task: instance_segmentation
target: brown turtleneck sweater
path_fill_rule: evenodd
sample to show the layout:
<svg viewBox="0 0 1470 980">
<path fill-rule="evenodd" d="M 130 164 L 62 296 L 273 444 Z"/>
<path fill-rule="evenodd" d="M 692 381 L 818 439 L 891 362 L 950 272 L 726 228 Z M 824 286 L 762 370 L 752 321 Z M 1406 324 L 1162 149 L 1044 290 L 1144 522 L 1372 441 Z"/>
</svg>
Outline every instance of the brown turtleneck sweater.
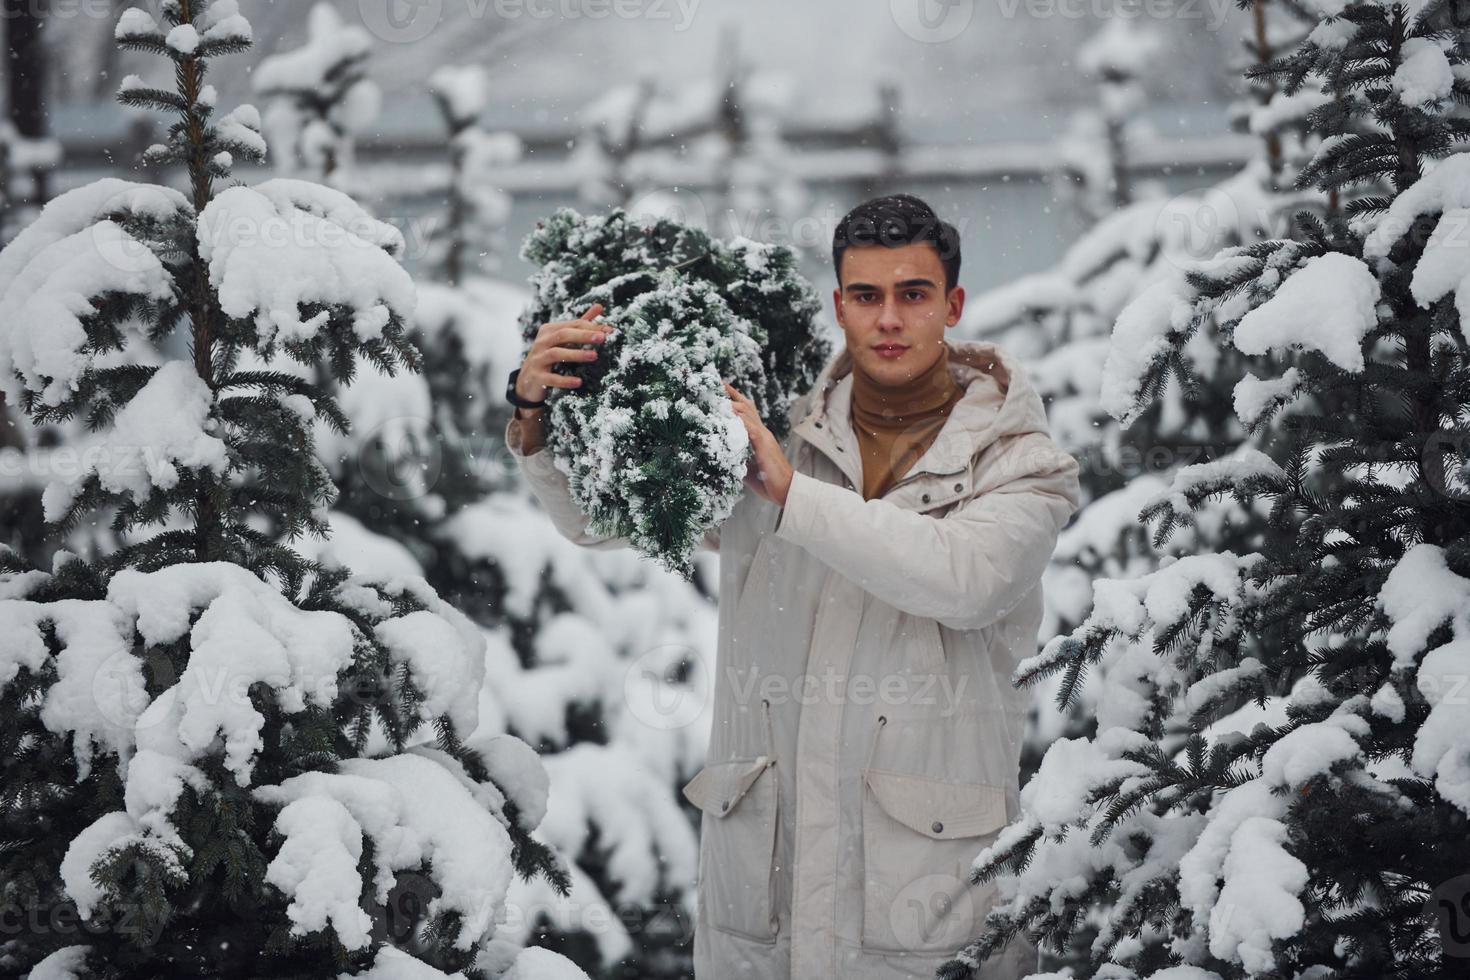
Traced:
<svg viewBox="0 0 1470 980">
<path fill-rule="evenodd" d="M 931 367 L 897 386 L 881 386 L 854 365 L 851 404 L 851 417 L 861 452 L 863 494 L 865 501 L 879 497 L 905 474 L 934 441 L 953 407 L 966 392 L 949 372 L 949 347 L 944 343 L 944 353 Z"/>
</svg>

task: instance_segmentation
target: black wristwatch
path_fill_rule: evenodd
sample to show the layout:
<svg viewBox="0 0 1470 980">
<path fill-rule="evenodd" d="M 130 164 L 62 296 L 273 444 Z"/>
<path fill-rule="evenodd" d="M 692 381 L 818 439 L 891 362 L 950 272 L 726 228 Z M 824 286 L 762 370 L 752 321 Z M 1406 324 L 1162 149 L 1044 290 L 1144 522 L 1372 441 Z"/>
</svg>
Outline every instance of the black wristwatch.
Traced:
<svg viewBox="0 0 1470 980">
<path fill-rule="evenodd" d="M 518 407 L 531 408 L 542 408 L 546 403 L 545 399 L 538 401 L 532 401 L 519 396 L 516 390 L 516 383 L 520 368 L 517 368 L 510 373 L 506 390 L 506 398 L 508 402 Z"/>
</svg>

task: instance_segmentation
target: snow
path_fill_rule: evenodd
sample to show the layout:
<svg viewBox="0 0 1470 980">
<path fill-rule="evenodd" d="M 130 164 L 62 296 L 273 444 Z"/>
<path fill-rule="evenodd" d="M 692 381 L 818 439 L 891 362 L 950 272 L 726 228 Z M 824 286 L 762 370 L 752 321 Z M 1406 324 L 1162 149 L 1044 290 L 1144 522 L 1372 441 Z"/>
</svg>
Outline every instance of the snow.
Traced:
<svg viewBox="0 0 1470 980">
<path fill-rule="evenodd" d="M 257 91 L 266 93 L 289 91 L 316 91 L 329 87 L 329 76 L 342 62 L 364 57 L 372 50 L 373 38 L 362 24 L 345 24 L 340 14 L 329 3 L 319 2 L 312 6 L 307 25 L 308 41 L 301 48 L 264 57 L 253 71 L 253 83 Z"/>
<path fill-rule="evenodd" d="M 175 52 L 186 57 L 191 56 L 195 53 L 199 43 L 199 36 L 194 26 L 189 23 L 177 25 L 170 29 L 165 38 L 166 45 Z"/>
<path fill-rule="evenodd" d="M 457 732 L 468 733 L 478 728 L 478 697 L 484 678 L 483 639 L 479 646 L 471 647 L 449 622 L 430 611 L 416 611 L 403 616 L 385 620 L 375 627 L 375 634 L 388 650 L 394 663 L 408 666 L 415 688 L 424 697 L 418 708 L 420 720 L 429 723 L 442 716 L 448 716 Z"/>
<path fill-rule="evenodd" d="M 64 517 L 86 480 L 94 474 L 104 490 L 141 501 L 155 488 L 168 491 L 179 485 L 180 467 L 222 475 L 229 465 L 229 452 L 224 442 L 211 434 L 213 394 L 188 361 L 170 361 L 160 366 L 143 388 L 117 412 L 100 454 L 88 454 L 79 473 L 70 483 L 54 482 L 48 486 L 43 497 L 46 520 L 57 521 Z"/>
<path fill-rule="evenodd" d="M 414 282 L 396 260 L 405 245 L 399 231 L 371 217 L 348 196 L 331 188 L 296 179 L 277 178 L 252 187 L 234 186 L 221 191 L 201 213 L 199 246 L 223 310 L 233 318 L 253 317 L 263 346 L 274 340 L 304 342 L 325 328 L 329 315 L 325 309 L 303 321 L 301 305 L 346 306 L 352 311 L 352 325 L 359 340 L 366 342 L 379 336 L 392 317 L 406 323 L 412 316 L 415 300 Z"/>
<path fill-rule="evenodd" d="M 150 644 L 169 643 L 190 631 L 192 655 L 175 688 L 181 707 L 177 738 L 194 758 L 210 750 L 217 735 L 224 737 L 224 765 L 241 785 L 248 785 L 265 720 L 246 695 L 251 683 L 266 682 L 274 688 L 276 700 L 287 714 L 300 712 L 309 704 L 328 708 L 337 692 L 336 675 L 353 662 L 354 634 L 350 622 L 336 613 L 301 610 L 242 567 L 221 563 L 171 567 L 147 575 L 131 571 L 119 572 L 109 587 L 109 599 L 137 617 L 138 630 Z M 189 628 L 189 617 L 198 610 L 197 621 Z"/>
<path fill-rule="evenodd" d="M 1209 913 L 1210 952 L 1219 958 L 1241 963 L 1251 975 L 1275 969 L 1272 941 L 1298 935 L 1305 921 L 1305 909 L 1299 897 L 1309 880 L 1307 867 L 1284 847 L 1288 829 L 1278 820 L 1265 816 L 1251 816 L 1241 821 L 1230 836 L 1229 850 L 1220 869 L 1224 880 L 1218 900 Z"/>
<path fill-rule="evenodd" d="M 354 974 L 339 974 L 336 980 L 464 980 L 464 974 L 458 971 L 447 974 L 390 945 L 379 946 L 372 966 L 365 971 Z"/>
<path fill-rule="evenodd" d="M 1110 728 L 1100 734 L 1096 741 L 1083 738 L 1058 740 L 1049 747 L 1036 773 L 1021 790 L 1022 806 L 1028 820 L 1035 820 L 1048 834 L 1057 835 L 1086 809 L 1086 803 L 1095 789 L 1112 781 L 1149 773 L 1146 766 L 1117 757 L 1126 747 L 1139 748 L 1148 744 L 1142 735 L 1120 728 Z"/>
<path fill-rule="evenodd" d="M 1433 707 L 1416 735 L 1410 762 L 1415 771 L 1426 778 L 1434 777 L 1437 792 L 1466 813 L 1470 815 L 1470 683 L 1470 635 L 1462 631 L 1459 639 L 1430 651 L 1424 658 L 1417 673 L 1416 686 Z"/>
<path fill-rule="evenodd" d="M 427 344 L 446 342 L 450 333 L 460 340 L 468 368 L 481 368 L 503 388 L 504 377 L 522 362 L 523 347 L 518 318 L 530 300 L 530 295 L 523 286 L 481 277 L 471 277 L 456 289 L 432 283 L 420 284 L 414 324 Z"/>
<path fill-rule="evenodd" d="M 160 863 L 171 877 L 181 874 L 183 866 L 178 853 L 173 848 L 140 836 L 135 823 L 126 812 L 111 812 L 100 817 L 77 835 L 69 845 L 59 870 L 62 883 L 83 919 L 88 919 L 106 898 L 107 893 L 91 879 L 91 870 L 95 863 L 114 851 L 131 846 L 139 847 Z"/>
<path fill-rule="evenodd" d="M 1104 365 L 1100 396 L 1101 407 L 1121 423 L 1126 424 L 1135 412 L 1144 377 L 1157 360 L 1167 352 L 1170 346 L 1169 333 L 1182 331 L 1188 326 L 1192 312 L 1192 290 L 1179 275 L 1167 277 L 1149 286 L 1124 308 L 1115 322 L 1110 348 Z"/>
<path fill-rule="evenodd" d="M 1188 498 L 1209 487 L 1224 484 L 1227 489 L 1253 479 L 1265 479 L 1277 482 L 1285 481 L 1286 475 L 1280 466 L 1269 456 L 1247 444 L 1242 444 L 1221 459 L 1182 466 L 1173 473 L 1168 488 L 1141 501 L 1140 510 L 1166 502 L 1177 514 L 1184 515 L 1194 510 Z"/>
<path fill-rule="evenodd" d="M 35 965 L 27 976 L 27 980 L 87 980 L 88 974 L 85 968 L 89 947 L 79 945 L 66 947 L 52 953 Z"/>
<path fill-rule="evenodd" d="M 1417 218 L 1470 207 L 1470 153 L 1456 153 L 1445 158 L 1417 181 L 1396 196 L 1386 211 L 1382 213 L 1364 240 L 1363 255 L 1365 260 L 1384 259 L 1394 244 L 1411 229 Z"/>
<path fill-rule="evenodd" d="M 498 798 L 491 787 L 478 787 L 445 765 L 446 755 L 415 751 L 393 758 L 344 760 L 337 773 L 307 773 L 255 790 L 255 797 L 265 802 L 289 804 L 281 813 L 282 818 L 293 803 L 311 801 L 339 805 L 347 819 L 328 806 L 337 835 L 349 841 L 352 833 L 367 834 L 374 843 L 376 901 L 385 902 L 397 871 L 415 871 L 424 866 L 442 893 L 429 902 L 428 915 L 450 910 L 462 915 L 462 926 L 453 943 L 457 949 L 469 949 L 493 932 L 495 911 L 503 905 L 512 876 L 510 839 L 497 812 L 486 807 L 486 801 Z M 293 825 L 308 840 L 321 834 L 318 825 L 303 819 Z"/>
<path fill-rule="evenodd" d="M 1454 75 L 1448 59 L 1438 43 L 1431 38 L 1415 37 L 1404 41 L 1400 50 L 1401 62 L 1392 77 L 1392 86 L 1406 106 L 1420 106 L 1426 103 L 1436 103 L 1450 96 L 1454 82 Z"/>
<path fill-rule="evenodd" d="M 213 42 L 229 41 L 236 42 L 249 42 L 253 40 L 253 30 L 248 20 L 239 13 L 238 0 L 213 0 L 205 10 L 199 22 L 204 29 L 203 36 L 205 40 Z"/>
<path fill-rule="evenodd" d="M 649 771 L 630 746 L 623 744 L 600 745 L 583 742 L 543 759 L 551 787 L 548 810 L 538 829 L 560 854 L 576 855 L 584 853 L 594 826 L 598 832 L 597 846 L 606 849 L 606 867 L 611 878 L 619 883 L 618 901 L 650 906 L 659 901 L 661 885 L 692 882 L 697 872 L 698 849 L 682 811 L 657 774 Z"/>
<path fill-rule="evenodd" d="M 1470 338 L 1470 265 L 1465 240 L 1470 224 L 1470 207 L 1447 208 L 1434 228 L 1415 269 L 1411 282 L 1411 294 L 1421 307 L 1427 307 L 1453 291 L 1462 332 Z"/>
<path fill-rule="evenodd" d="M 362 831 L 348 810 L 339 801 L 322 797 L 308 797 L 290 802 L 278 814 L 273 828 L 284 837 L 284 843 L 266 869 L 265 879 L 291 898 L 286 912 L 292 923 L 291 934 L 299 937 L 331 926 L 347 949 L 360 949 L 368 945 L 371 920 L 358 904 L 361 881 L 356 868 L 362 853 Z"/>
<path fill-rule="evenodd" d="M 1234 844 L 1234 834 L 1248 820 L 1266 818 L 1275 819 L 1285 812 L 1287 798 L 1273 795 L 1268 784 L 1261 780 L 1252 780 L 1229 790 L 1215 800 L 1208 821 L 1195 844 L 1178 863 L 1180 902 L 1191 911 L 1196 928 L 1213 932 L 1216 924 L 1211 920 L 1215 909 L 1219 907 L 1219 881 Z"/>
<path fill-rule="evenodd" d="M 398 541 L 370 530 L 354 517 L 341 511 L 331 511 L 328 516 L 328 536 L 324 539 L 306 535 L 292 543 L 294 549 L 306 559 L 320 561 L 329 566 L 348 568 L 363 582 L 386 582 L 423 574 L 423 569 L 410 551 Z"/>
<path fill-rule="evenodd" d="M 36 393 L 45 405 L 58 405 L 70 398 L 94 356 L 83 352 L 88 340 L 82 319 L 98 312 L 91 300 L 106 293 L 127 294 L 160 306 L 174 301 L 173 280 L 156 255 L 109 216 L 130 215 L 162 222 L 190 212 L 185 196 L 170 189 L 107 177 L 57 196 L 0 254 L 0 361 L 21 375 L 18 380 L 10 370 L 0 371 L 0 389 L 11 402 L 19 402 L 23 388 Z M 145 325 L 129 320 L 123 328 L 142 337 Z"/>
<path fill-rule="evenodd" d="M 127 9 L 121 14 L 115 27 L 114 35 L 115 39 L 120 41 L 130 38 L 143 38 L 157 35 L 159 26 L 153 15 L 145 10 L 135 7 Z"/>
<path fill-rule="evenodd" d="M 251 151 L 256 158 L 264 159 L 267 149 L 266 142 L 260 134 L 261 123 L 258 111 L 253 105 L 243 104 L 218 119 L 215 124 L 216 134 L 219 139 L 244 147 Z"/>
<path fill-rule="evenodd" d="M 1378 597 L 1377 604 L 1393 623 L 1386 636 L 1387 646 L 1394 656 L 1394 668 L 1401 671 L 1410 668 L 1416 658 L 1424 649 L 1432 632 L 1447 622 L 1451 623 L 1456 636 L 1470 636 L 1470 582 L 1449 570 L 1442 548 L 1428 543 L 1413 546 L 1406 552 L 1386 578 Z"/>
<path fill-rule="evenodd" d="M 1376 307 L 1381 297 L 1380 285 L 1367 265 L 1354 257 L 1336 252 L 1312 257 L 1284 281 L 1269 300 L 1244 315 L 1233 332 L 1233 344 L 1244 353 L 1258 355 L 1297 347 L 1319 351 L 1344 371 L 1359 372 L 1364 369 L 1363 338 L 1377 323 Z"/>
<path fill-rule="evenodd" d="M 504 733 L 486 736 L 478 734 L 464 740 L 466 746 L 479 754 L 494 781 L 517 808 L 519 825 L 528 832 L 540 825 L 547 812 L 550 779 L 540 755 L 528 744 L 516 736 Z"/>
<path fill-rule="evenodd" d="M 1340 725 L 1329 721 L 1304 725 L 1289 732 L 1273 744 L 1266 752 L 1261 763 L 1262 777 L 1269 783 L 1275 786 L 1295 789 L 1316 776 L 1329 774 L 1332 766 L 1340 762 L 1361 760 L 1363 754 L 1355 739 Z"/>
<path fill-rule="evenodd" d="M 549 949 L 533 946 L 526 948 L 520 952 L 510 970 L 503 976 L 502 980 L 587 980 L 587 974 L 565 957 Z"/>
<path fill-rule="evenodd" d="M 1288 403 L 1295 398 L 1304 379 L 1297 367 L 1289 367 L 1279 378 L 1263 379 L 1249 372 L 1235 386 L 1233 393 L 1233 405 L 1236 416 L 1249 427 L 1257 425 L 1271 412 L 1280 405 Z"/>
<path fill-rule="evenodd" d="M 472 122 L 484 111 L 488 96 L 488 77 L 483 65 L 446 65 L 437 69 L 429 76 L 428 83 L 429 90 L 444 101 L 451 119 L 461 125 Z"/>
<path fill-rule="evenodd" d="M 132 654 L 130 632 L 122 615 L 107 604 L 70 600 L 43 604 L 20 600 L 0 601 L 0 623 L 10 641 L 0 659 L 0 690 L 14 679 L 19 669 L 39 670 L 46 662 L 42 625 L 51 624 L 61 649 L 55 660 L 58 679 L 47 691 L 39 717 L 48 730 L 59 734 L 71 733 L 80 779 L 90 774 L 93 750 L 115 754 L 123 767 L 132 754 L 132 729 L 142 710 L 139 695 L 145 688 L 141 662 Z"/>
<path fill-rule="evenodd" d="M 1435 779 L 1436 788 L 1443 797 L 1470 814 L 1470 684 L 1470 581 L 1450 571 L 1442 547 L 1422 542 L 1410 548 L 1393 568 L 1379 593 L 1378 606 L 1392 623 L 1385 638 L 1397 672 L 1411 669 L 1422 652 L 1414 683 L 1432 708 L 1416 735 L 1410 763 L 1422 777 Z M 1448 622 L 1451 640 L 1425 653 L 1430 635 Z"/>
</svg>

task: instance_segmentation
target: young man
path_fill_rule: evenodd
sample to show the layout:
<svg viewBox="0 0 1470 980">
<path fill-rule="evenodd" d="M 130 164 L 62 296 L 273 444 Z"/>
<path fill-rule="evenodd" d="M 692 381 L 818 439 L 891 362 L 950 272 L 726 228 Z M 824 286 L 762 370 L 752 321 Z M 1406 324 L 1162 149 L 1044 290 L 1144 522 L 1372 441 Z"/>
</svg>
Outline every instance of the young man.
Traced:
<svg viewBox="0 0 1470 980">
<path fill-rule="evenodd" d="M 969 865 L 1018 811 L 1018 757 L 1028 696 L 1009 683 L 1016 662 L 1035 652 L 1042 609 L 1040 579 L 1060 531 L 1079 504 L 1078 463 L 1050 440 L 1042 402 L 1019 364 L 992 343 L 945 341 L 963 308 L 958 233 L 912 195 L 866 201 L 847 215 L 834 233 L 835 311 L 847 342 L 792 410 L 790 435 L 778 443 L 742 392 L 729 391 L 754 446 L 745 495 L 705 544 L 720 551 L 719 625 L 712 731 L 706 765 L 682 790 L 703 811 L 694 958 L 699 980 L 891 980 L 932 977 L 939 964 L 980 933 L 997 889 L 968 883 Z M 626 540 L 589 535 L 561 474 L 539 448 L 539 413 L 518 409 L 506 441 L 561 534 L 588 547 L 619 547 Z M 518 378 L 524 399 L 573 382 L 549 371 L 550 363 L 598 356 L 556 345 L 596 339 L 596 305 L 581 320 L 543 325 Z M 985 978 L 1017 978 L 1036 969 L 1036 949 L 1019 940 L 982 968 Z"/>
</svg>

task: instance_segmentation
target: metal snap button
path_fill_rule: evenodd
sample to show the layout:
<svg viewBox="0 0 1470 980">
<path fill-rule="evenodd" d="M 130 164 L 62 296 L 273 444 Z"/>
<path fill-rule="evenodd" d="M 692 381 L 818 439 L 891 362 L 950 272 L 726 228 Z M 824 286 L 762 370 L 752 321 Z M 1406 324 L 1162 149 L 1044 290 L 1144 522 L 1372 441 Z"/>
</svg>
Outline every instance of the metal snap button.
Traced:
<svg viewBox="0 0 1470 980">
<path fill-rule="evenodd" d="M 930 496 L 928 493 L 924 493 L 921 498 L 922 502 L 927 503 L 930 501 Z"/>
<path fill-rule="evenodd" d="M 843 452 L 845 451 L 843 447 L 839 446 L 836 447 L 838 452 Z"/>
<path fill-rule="evenodd" d="M 722 811 L 728 811 L 731 803 L 727 800 L 722 802 L 722 808 L 721 806 Z"/>
<path fill-rule="evenodd" d="M 963 487 L 963 483 L 958 483 L 954 486 L 955 491 L 961 491 Z"/>
<path fill-rule="evenodd" d="M 938 833 L 942 832 L 943 828 L 943 824 L 939 821 L 935 821 L 932 825 L 931 829 L 934 833 Z"/>
<path fill-rule="evenodd" d="M 822 423 L 819 421 L 814 423 L 814 427 L 819 429 L 822 428 Z"/>
</svg>

